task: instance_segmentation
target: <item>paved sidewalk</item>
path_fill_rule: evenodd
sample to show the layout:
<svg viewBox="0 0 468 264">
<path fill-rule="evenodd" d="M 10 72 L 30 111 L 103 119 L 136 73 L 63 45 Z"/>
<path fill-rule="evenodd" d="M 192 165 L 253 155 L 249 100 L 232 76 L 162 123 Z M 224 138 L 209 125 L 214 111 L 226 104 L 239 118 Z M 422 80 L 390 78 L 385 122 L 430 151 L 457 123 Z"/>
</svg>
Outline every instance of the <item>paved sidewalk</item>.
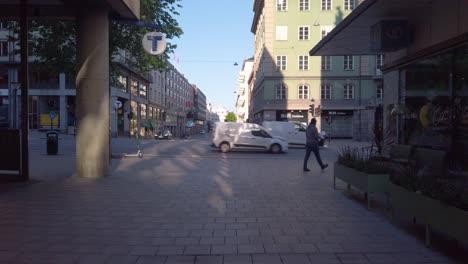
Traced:
<svg viewBox="0 0 468 264">
<path fill-rule="evenodd" d="M 348 263 L 456 263 L 446 257 L 425 247 L 423 243 L 374 211 L 368 211 L 364 203 L 349 198 L 343 192 L 331 189 L 332 169 L 321 172 L 311 159 L 312 172 L 302 173 L 301 168 L 303 150 L 292 151 L 286 155 L 232 153 L 191 156 L 187 154 L 113 160 L 113 176 L 99 179 L 84 179 L 73 176 L 74 164 L 73 146 L 55 158 L 41 154 L 41 143 L 35 144 L 38 148 L 33 155 L 32 174 L 43 182 L 0 194 L 0 264 L 11 263 L 133 263 L 214 263 L 218 264 L 251 263 L 283 264 Z M 148 150 L 180 147 L 187 149 L 205 148 L 207 144 L 196 139 L 186 142 L 181 140 L 153 145 L 147 143 Z M 336 156 L 333 147 L 321 150 L 325 159 L 330 165 Z M 47 174 L 53 164 L 61 167 L 51 175 Z M 119 138 L 119 144 L 132 143 Z M 71 140 L 64 139 L 62 144 L 70 144 Z"/>
</svg>

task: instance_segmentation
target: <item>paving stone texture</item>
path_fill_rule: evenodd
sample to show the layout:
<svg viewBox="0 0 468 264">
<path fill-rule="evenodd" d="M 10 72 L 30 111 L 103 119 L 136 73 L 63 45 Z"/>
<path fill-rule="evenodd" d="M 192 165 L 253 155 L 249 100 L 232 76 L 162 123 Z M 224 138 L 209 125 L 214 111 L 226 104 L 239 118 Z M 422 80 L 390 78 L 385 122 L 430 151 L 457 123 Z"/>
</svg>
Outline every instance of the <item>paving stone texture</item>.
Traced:
<svg viewBox="0 0 468 264">
<path fill-rule="evenodd" d="M 13 263 L 70 263 L 89 264 L 93 263 L 132 264 L 161 263 L 264 264 L 400 263 L 456 263 L 452 259 L 424 246 L 421 240 L 406 232 L 386 218 L 366 209 L 366 204 L 349 198 L 343 192 L 332 188 L 332 166 L 321 172 L 312 156 L 309 162 L 312 172 L 302 173 L 302 159 L 304 150 L 291 150 L 289 154 L 274 155 L 266 153 L 236 153 L 220 154 L 209 149 L 209 139 L 177 140 L 165 142 L 146 142 L 145 156 L 141 159 L 134 158 L 112 160 L 112 176 L 95 179 L 73 177 L 73 138 L 63 136 L 61 154 L 54 157 L 45 155 L 40 139 L 32 140 L 32 177 L 42 182 L 0 193 L 0 264 Z M 322 149 L 323 158 L 330 164 L 336 159 L 336 148 Z M 133 148 L 132 142 L 126 139 L 113 139 L 115 149 Z M 172 154 L 164 156 L 164 150 L 179 149 Z"/>
</svg>

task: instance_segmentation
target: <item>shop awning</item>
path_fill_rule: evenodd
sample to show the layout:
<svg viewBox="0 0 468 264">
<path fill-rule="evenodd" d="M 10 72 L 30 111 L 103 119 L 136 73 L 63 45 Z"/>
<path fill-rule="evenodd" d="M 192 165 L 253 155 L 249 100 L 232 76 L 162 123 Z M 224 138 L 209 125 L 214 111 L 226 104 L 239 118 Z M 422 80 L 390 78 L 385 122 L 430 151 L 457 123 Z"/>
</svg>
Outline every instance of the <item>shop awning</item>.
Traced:
<svg viewBox="0 0 468 264">
<path fill-rule="evenodd" d="M 429 1 L 425 0 L 365 0 L 352 12 L 342 21 L 326 36 L 310 50 L 309 55 L 313 56 L 330 55 L 362 55 L 381 54 L 382 52 L 371 49 L 371 27 L 383 20 L 417 20 L 428 14 L 422 11 L 425 10 Z"/>
</svg>

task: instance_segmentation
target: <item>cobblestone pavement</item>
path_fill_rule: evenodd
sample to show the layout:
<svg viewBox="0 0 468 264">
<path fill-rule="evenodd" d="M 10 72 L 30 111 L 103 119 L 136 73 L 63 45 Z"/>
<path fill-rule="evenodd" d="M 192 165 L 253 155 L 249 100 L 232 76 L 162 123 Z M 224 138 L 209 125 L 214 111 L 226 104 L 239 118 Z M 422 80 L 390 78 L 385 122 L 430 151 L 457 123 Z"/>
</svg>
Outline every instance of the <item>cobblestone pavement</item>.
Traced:
<svg viewBox="0 0 468 264">
<path fill-rule="evenodd" d="M 344 184 L 338 192 L 332 189 L 332 167 L 322 172 L 312 157 L 310 161 L 311 172 L 305 173 L 301 170 L 304 150 L 294 149 L 286 154 L 276 155 L 265 153 L 231 153 L 223 154 L 210 150 L 207 138 L 161 142 L 150 141 L 144 142 L 144 158 L 113 159 L 113 176 L 96 179 L 86 179 L 73 176 L 74 166 L 73 139 L 64 135 L 59 156 L 46 156 L 40 138 L 32 139 L 32 176 L 42 182 L 0 193 L 0 264 L 11 263 L 130 263 L 207 263 L 220 264 L 251 263 L 282 264 L 347 263 L 456 263 L 445 256 L 425 247 L 421 241 L 377 213 L 366 209 L 365 203 L 351 199 L 343 194 Z M 114 139 L 114 150 L 128 151 L 135 146 L 127 139 Z M 325 161 L 331 164 L 336 157 L 336 149 L 331 146 L 321 150 Z"/>
</svg>

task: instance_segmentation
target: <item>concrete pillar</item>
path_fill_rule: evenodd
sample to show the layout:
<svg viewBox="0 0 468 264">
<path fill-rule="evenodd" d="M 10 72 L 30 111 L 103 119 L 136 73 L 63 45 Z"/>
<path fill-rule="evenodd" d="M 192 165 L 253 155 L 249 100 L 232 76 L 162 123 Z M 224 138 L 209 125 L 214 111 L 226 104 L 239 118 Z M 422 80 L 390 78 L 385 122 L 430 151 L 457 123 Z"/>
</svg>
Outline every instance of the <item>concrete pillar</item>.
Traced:
<svg viewBox="0 0 468 264">
<path fill-rule="evenodd" d="M 77 158 L 76 163 L 77 171 L 77 175 L 83 177 L 101 177 L 108 174 L 109 164 L 110 133 L 109 78 L 109 24 L 108 11 L 103 8 L 96 7 L 85 10 L 78 15 L 77 20 L 77 86 L 76 96 L 77 110 Z"/>
</svg>

